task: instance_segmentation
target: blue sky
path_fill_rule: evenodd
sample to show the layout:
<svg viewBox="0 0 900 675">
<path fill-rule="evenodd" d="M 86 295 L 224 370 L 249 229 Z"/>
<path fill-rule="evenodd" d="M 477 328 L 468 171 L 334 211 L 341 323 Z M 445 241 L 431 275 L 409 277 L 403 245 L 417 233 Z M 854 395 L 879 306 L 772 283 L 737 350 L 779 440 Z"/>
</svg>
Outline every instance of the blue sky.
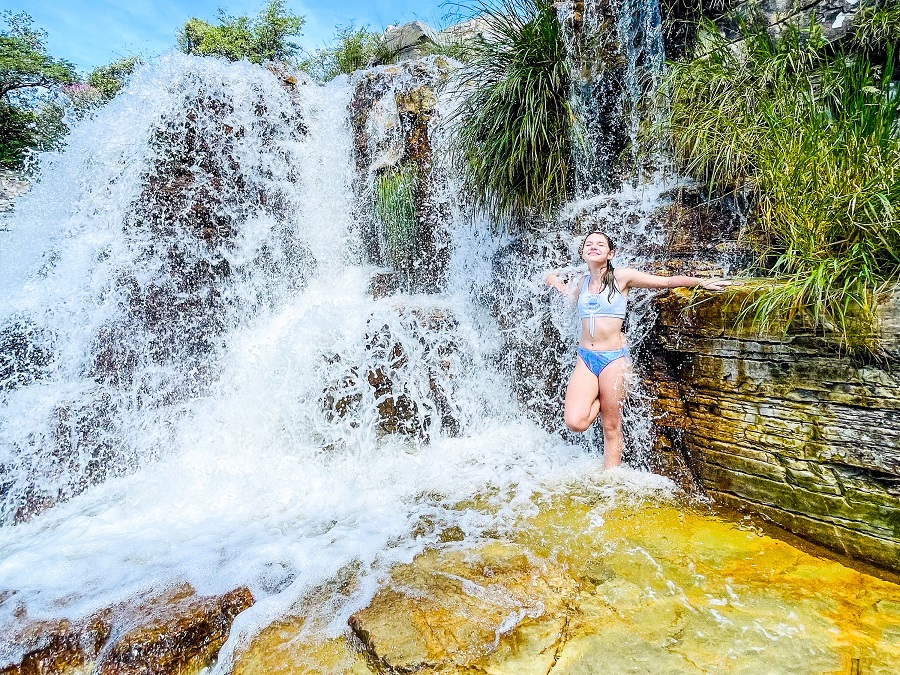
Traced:
<svg viewBox="0 0 900 675">
<path fill-rule="evenodd" d="M 7 0 L 0 2 L 0 8 L 18 12 L 25 11 L 34 18 L 35 24 L 48 32 L 48 49 L 54 57 L 68 59 L 84 72 L 124 56 L 134 55 L 155 56 L 175 46 L 175 34 L 187 19 L 193 16 L 212 22 L 216 21 L 219 6 L 232 15 L 257 15 L 266 4 L 265 0 Z M 285 0 L 286 9 L 306 17 L 303 35 L 298 41 L 304 48 L 311 51 L 320 47 L 332 37 L 336 24 L 347 25 L 352 19 L 356 26 L 368 25 L 379 30 L 388 24 L 420 19 L 435 27 L 447 24 L 443 19 L 449 8 L 441 6 L 441 0 L 329 0 Z"/>
</svg>

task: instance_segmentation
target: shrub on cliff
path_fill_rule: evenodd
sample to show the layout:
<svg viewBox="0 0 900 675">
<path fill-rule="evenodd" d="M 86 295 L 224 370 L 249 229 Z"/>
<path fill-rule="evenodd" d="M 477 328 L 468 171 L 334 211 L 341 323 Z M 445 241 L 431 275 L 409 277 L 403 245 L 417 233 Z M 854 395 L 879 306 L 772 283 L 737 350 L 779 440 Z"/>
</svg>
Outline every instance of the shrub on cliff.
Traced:
<svg viewBox="0 0 900 675">
<path fill-rule="evenodd" d="M 887 44 L 885 65 L 874 67 L 865 53 L 845 54 L 827 49 L 815 23 L 806 30 L 791 28 L 776 40 L 764 30 L 746 30 L 738 50 L 710 25 L 704 28 L 700 46 L 703 57 L 671 65 L 667 84 L 670 97 L 668 127 L 671 148 L 684 169 L 719 191 L 748 191 L 753 197 L 751 235 L 764 260 L 778 280 L 746 310 L 763 327 L 807 313 L 821 325 L 840 332 L 846 346 L 855 351 L 871 349 L 876 294 L 884 285 L 900 281 L 900 95 L 894 76 L 896 45 Z"/>
<path fill-rule="evenodd" d="M 381 57 L 381 34 L 372 31 L 366 26 L 355 28 L 352 23 L 346 26 L 337 26 L 335 36 L 331 45 L 319 49 L 312 55 L 300 61 L 299 67 L 321 81 L 328 81 L 341 74 L 348 74 L 368 66 Z"/>
<path fill-rule="evenodd" d="M 476 0 L 468 7 L 484 21 L 487 39 L 477 39 L 467 45 L 468 64 L 457 77 L 456 86 L 463 95 L 462 101 L 448 122 L 452 128 L 454 156 L 462 171 L 476 207 L 490 213 L 497 221 L 519 226 L 536 216 L 547 214 L 565 200 L 575 118 L 569 102 L 570 78 L 566 49 L 555 7 L 549 0 Z"/>
<path fill-rule="evenodd" d="M 247 59 L 254 63 L 272 60 L 290 62 L 299 52 L 299 47 L 288 38 L 300 35 L 306 19 L 285 10 L 283 0 L 271 0 L 258 18 L 252 19 L 245 15 L 233 17 L 220 10 L 218 26 L 195 17 L 188 20 L 177 35 L 179 48 L 186 53 L 199 55 L 223 57 L 233 61 Z"/>
</svg>

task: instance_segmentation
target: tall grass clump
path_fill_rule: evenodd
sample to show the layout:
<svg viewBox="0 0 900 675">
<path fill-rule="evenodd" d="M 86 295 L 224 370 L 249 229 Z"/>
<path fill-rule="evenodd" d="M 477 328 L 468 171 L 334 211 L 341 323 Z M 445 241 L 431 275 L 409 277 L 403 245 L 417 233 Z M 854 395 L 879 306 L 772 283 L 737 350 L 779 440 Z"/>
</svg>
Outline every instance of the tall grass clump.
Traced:
<svg viewBox="0 0 900 675">
<path fill-rule="evenodd" d="M 375 211 L 384 228 L 387 250 L 388 262 L 397 269 L 409 269 L 415 256 L 416 221 L 415 197 L 421 176 L 418 167 L 412 163 L 407 163 L 396 169 L 376 176 L 374 187 Z"/>
<path fill-rule="evenodd" d="M 477 0 L 465 6 L 485 21 L 487 38 L 469 42 L 467 52 L 468 65 L 457 75 L 456 86 L 462 94 L 462 102 L 449 120 L 452 130 L 454 158 L 463 171 L 467 188 L 475 207 L 490 214 L 496 222 L 519 228 L 536 217 L 551 213 L 566 197 L 574 116 L 568 100 L 570 77 L 562 31 L 554 6 L 549 0 Z"/>
<path fill-rule="evenodd" d="M 854 30 L 856 43 L 868 50 L 878 50 L 885 45 L 900 42 L 900 0 L 884 0 L 860 8 L 854 18 Z"/>
<path fill-rule="evenodd" d="M 887 285 L 900 281 L 900 100 L 894 76 L 896 45 L 888 44 L 886 64 L 874 67 L 864 52 L 851 55 L 828 50 L 815 23 L 805 30 L 791 28 L 778 40 L 763 29 L 746 30 L 739 47 L 727 43 L 715 28 L 706 24 L 700 42 L 701 58 L 671 65 L 667 81 L 670 100 L 668 125 L 673 153 L 685 169 L 720 192 L 743 191 L 752 194 L 751 238 L 774 278 L 754 296 L 743 313 L 763 329 L 789 325 L 795 318 L 812 319 L 818 326 L 840 333 L 842 344 L 853 352 L 874 350 L 876 294 Z"/>
</svg>

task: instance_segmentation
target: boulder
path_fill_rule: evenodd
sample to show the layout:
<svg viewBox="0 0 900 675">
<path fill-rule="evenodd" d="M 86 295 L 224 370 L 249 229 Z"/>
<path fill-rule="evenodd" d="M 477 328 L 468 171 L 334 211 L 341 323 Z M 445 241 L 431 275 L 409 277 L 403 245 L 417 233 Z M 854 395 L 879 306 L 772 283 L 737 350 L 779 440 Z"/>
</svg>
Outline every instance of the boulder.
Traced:
<svg viewBox="0 0 900 675">
<path fill-rule="evenodd" d="M 425 669 L 473 667 L 489 655 L 506 652 L 526 633 L 536 639 L 517 655 L 525 663 L 531 663 L 527 672 L 547 672 L 554 662 L 554 645 L 565 628 L 567 603 L 579 587 L 562 569 L 549 561 L 538 559 L 514 545 L 492 543 L 474 552 L 448 551 L 428 551 L 411 564 L 397 567 L 392 572 L 390 582 L 378 593 L 369 606 L 350 617 L 349 624 L 354 634 L 362 643 L 369 662 L 385 672 L 413 672 Z"/>
<path fill-rule="evenodd" d="M 435 45 L 439 43 L 439 37 L 436 31 L 422 21 L 416 20 L 400 26 L 389 26 L 382 35 L 381 43 L 384 50 L 401 58 L 414 58 L 424 55 L 426 46 L 430 44 Z"/>
</svg>

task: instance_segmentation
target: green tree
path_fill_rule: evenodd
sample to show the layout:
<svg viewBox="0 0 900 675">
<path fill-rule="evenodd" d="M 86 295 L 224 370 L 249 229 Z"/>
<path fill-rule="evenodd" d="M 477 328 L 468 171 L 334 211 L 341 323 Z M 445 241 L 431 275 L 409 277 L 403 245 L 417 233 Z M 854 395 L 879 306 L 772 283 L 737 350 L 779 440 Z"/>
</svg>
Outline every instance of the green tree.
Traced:
<svg viewBox="0 0 900 675">
<path fill-rule="evenodd" d="M 295 15 L 285 9 L 283 0 L 271 0 L 263 11 L 255 20 L 245 16 L 230 16 L 223 10 L 219 9 L 219 24 L 214 25 L 195 17 L 189 19 L 178 33 L 178 44 L 183 53 L 223 57 L 233 61 L 245 58 L 255 63 L 261 63 L 268 60 L 289 61 L 299 53 L 300 47 L 288 38 L 301 35 L 305 17 Z"/>
<path fill-rule="evenodd" d="M 38 149 L 45 146 L 46 134 L 39 126 L 44 117 L 41 112 L 47 103 L 41 100 L 41 89 L 45 93 L 59 91 L 62 86 L 77 82 L 78 78 L 73 65 L 67 61 L 54 58 L 48 54 L 45 44 L 46 32 L 33 26 L 33 20 L 27 13 L 4 12 L 3 16 L 8 28 L 0 33 L 0 166 L 7 168 L 19 168 L 22 164 L 25 151 L 31 148 Z"/>
<path fill-rule="evenodd" d="M 107 65 L 98 67 L 91 71 L 87 79 L 87 83 L 99 91 L 104 100 L 110 100 L 119 92 L 140 61 L 137 57 L 132 56 L 120 59 Z"/>
</svg>

